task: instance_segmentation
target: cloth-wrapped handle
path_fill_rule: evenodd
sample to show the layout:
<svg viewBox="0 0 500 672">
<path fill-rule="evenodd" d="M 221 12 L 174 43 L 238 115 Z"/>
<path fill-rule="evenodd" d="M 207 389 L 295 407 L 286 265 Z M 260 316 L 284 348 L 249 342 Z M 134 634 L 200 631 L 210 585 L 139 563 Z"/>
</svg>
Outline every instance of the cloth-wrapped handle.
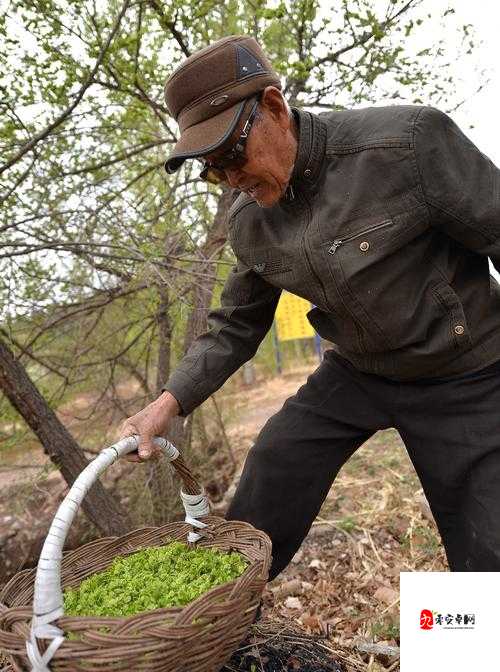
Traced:
<svg viewBox="0 0 500 672">
<path fill-rule="evenodd" d="M 139 436 L 130 436 L 102 450 L 78 476 L 56 513 L 41 551 L 34 584 L 33 616 L 31 630 L 31 639 L 26 645 L 33 672 L 51 672 L 48 663 L 64 639 L 62 630 L 54 625 L 54 621 L 63 615 L 63 597 L 61 581 L 61 565 L 64 543 L 73 520 L 86 494 L 96 482 L 101 474 L 119 458 L 138 449 Z M 202 528 L 206 525 L 196 518 L 209 514 L 209 504 L 206 495 L 194 479 L 180 457 L 177 449 L 167 440 L 161 437 L 155 437 L 153 441 L 159 447 L 166 458 L 174 464 L 184 483 L 191 492 L 186 493 L 181 490 L 181 495 L 186 513 L 185 520 L 195 527 Z M 53 640 L 45 653 L 41 656 L 36 641 L 37 637 Z M 193 542 L 201 538 L 197 532 L 189 532 L 188 541 Z"/>
</svg>

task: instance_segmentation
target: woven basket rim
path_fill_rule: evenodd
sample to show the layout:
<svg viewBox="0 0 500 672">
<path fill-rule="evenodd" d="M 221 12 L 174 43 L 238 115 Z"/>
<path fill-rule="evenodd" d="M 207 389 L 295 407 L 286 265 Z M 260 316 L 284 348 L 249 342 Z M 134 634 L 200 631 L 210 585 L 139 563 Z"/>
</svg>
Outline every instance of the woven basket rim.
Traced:
<svg viewBox="0 0 500 672">
<path fill-rule="evenodd" d="M 253 560 L 247 557 L 243 551 L 238 548 L 239 542 L 235 538 L 233 550 L 242 554 L 249 563 L 243 574 L 232 580 L 213 587 L 187 604 L 174 607 L 161 607 L 126 616 L 70 616 L 64 615 L 55 621 L 57 623 L 64 622 L 68 619 L 90 620 L 89 622 L 106 620 L 115 624 L 128 621 L 145 615 L 159 612 L 176 614 L 193 605 L 215 592 L 223 586 L 233 586 L 245 579 L 255 566 L 263 563 L 264 557 L 260 560 Z M 159 526 L 150 526 L 137 528 L 120 536 L 114 536 L 100 537 L 78 547 L 63 552 L 63 568 L 68 569 L 72 557 L 86 548 L 99 543 L 118 541 L 136 533 L 147 531 L 151 532 L 174 524 L 180 527 L 185 527 L 187 532 L 192 527 L 183 521 L 174 521 L 165 525 Z M 209 532 L 211 523 L 230 523 L 239 527 L 244 527 L 251 531 L 255 532 L 257 537 L 264 543 L 268 542 L 270 548 L 272 542 L 266 533 L 253 527 L 250 523 L 243 521 L 227 521 L 223 518 L 217 516 L 207 515 L 199 519 L 207 523 Z M 36 573 L 36 567 L 17 572 L 3 588 L 0 592 L 0 606 L 6 611 L 13 609 L 32 608 L 32 604 L 10 605 L 5 600 L 10 584 L 22 576 L 28 577 L 32 573 L 33 581 Z M 140 546 L 115 555 L 110 561 L 108 567 L 116 557 L 125 557 L 149 548 L 161 547 L 178 540 L 172 539 L 166 539 L 164 543 L 148 546 Z M 210 539 L 203 539 L 193 544 L 185 544 L 194 547 L 211 547 Z M 2 613 L 0 609 L 0 618 Z"/>
<path fill-rule="evenodd" d="M 185 605 L 174 607 L 162 607 L 125 616 L 63 616 L 55 621 L 65 632 L 65 638 L 52 659 L 50 669 L 66 672 L 76 669 L 73 663 L 77 660 L 96 669 L 103 669 L 109 660 L 113 659 L 116 671 L 127 672 L 140 662 L 140 669 L 154 671 L 160 667 L 168 672 L 176 672 L 180 669 L 188 669 L 192 672 L 213 672 L 226 662 L 251 625 L 265 586 L 271 561 L 271 541 L 264 532 L 243 521 L 230 521 L 214 516 L 203 517 L 214 533 L 213 537 L 198 541 L 193 546 L 211 547 L 227 546 L 223 551 L 238 550 L 250 564 L 240 576 L 212 588 Z M 26 653 L 26 641 L 29 635 L 33 609 L 32 604 L 11 606 L 7 588 L 11 587 L 13 599 L 30 601 L 35 577 L 35 570 L 26 570 L 15 575 L 0 594 L 0 641 L 10 661 L 15 661 L 16 669 L 30 669 Z M 86 556 L 80 551 L 95 541 L 66 552 L 65 559 L 68 575 L 62 584 L 67 584 L 73 574 L 80 581 L 92 573 L 92 560 L 95 564 L 106 563 L 119 555 L 130 554 L 146 547 L 157 547 L 179 540 L 184 541 L 191 526 L 184 522 L 173 522 L 164 526 L 139 528 L 135 531 L 139 545 L 131 548 L 124 543 L 123 549 L 113 547 L 118 539 L 130 537 L 130 533 L 121 537 L 102 537 L 95 551 L 101 555 L 82 563 Z M 71 567 L 71 557 L 78 554 L 80 563 Z M 148 536 L 139 537 L 143 529 L 154 531 Z M 78 639 L 68 639 L 67 632 L 77 633 Z M 43 640 L 42 651 L 49 641 Z M 109 631 L 102 631 L 108 624 Z"/>
</svg>

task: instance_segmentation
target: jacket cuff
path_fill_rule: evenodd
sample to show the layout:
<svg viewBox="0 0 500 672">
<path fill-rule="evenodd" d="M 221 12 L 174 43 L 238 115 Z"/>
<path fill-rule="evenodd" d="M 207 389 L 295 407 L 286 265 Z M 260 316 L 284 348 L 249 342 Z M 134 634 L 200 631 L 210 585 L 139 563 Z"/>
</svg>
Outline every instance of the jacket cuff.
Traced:
<svg viewBox="0 0 500 672">
<path fill-rule="evenodd" d="M 202 403 L 203 399 L 199 399 L 194 391 L 196 386 L 193 380 L 186 374 L 177 369 L 169 378 L 162 388 L 162 392 L 167 391 L 174 396 L 180 407 L 181 411 L 179 414 L 180 417 L 185 417 L 193 411 L 198 406 Z"/>
</svg>

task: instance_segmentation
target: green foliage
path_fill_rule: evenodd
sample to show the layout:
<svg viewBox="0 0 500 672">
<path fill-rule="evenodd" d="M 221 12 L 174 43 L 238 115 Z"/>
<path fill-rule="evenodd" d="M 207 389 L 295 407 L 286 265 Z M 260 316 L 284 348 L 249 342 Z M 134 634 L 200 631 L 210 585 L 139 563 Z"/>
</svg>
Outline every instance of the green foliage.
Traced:
<svg viewBox="0 0 500 672">
<path fill-rule="evenodd" d="M 427 557 L 433 557 L 438 553 L 440 546 L 440 541 L 438 536 L 433 529 L 424 524 L 422 525 L 416 525 L 412 530 L 408 530 L 402 538 L 400 542 L 404 548 L 410 548 L 411 539 L 413 539 L 413 546 L 416 552 Z"/>
<path fill-rule="evenodd" d="M 343 520 L 338 521 L 337 526 L 341 529 L 347 532 L 351 532 L 356 529 L 358 525 L 355 520 L 352 517 L 348 516 L 342 519 Z"/>
<path fill-rule="evenodd" d="M 75 589 L 67 589 L 64 593 L 64 614 L 71 616 L 126 616 L 153 609 L 186 605 L 212 588 L 235 579 L 244 572 L 248 564 L 241 554 L 233 552 L 228 554 L 209 548 L 191 548 L 180 542 L 173 542 L 164 547 L 149 548 L 125 557 L 117 557 L 108 569 L 87 578 Z"/>
<path fill-rule="evenodd" d="M 371 636 L 379 640 L 391 640 L 389 639 L 399 640 L 400 632 L 399 625 L 392 621 L 391 617 L 386 617 L 385 619 L 376 621 L 370 625 Z"/>
<path fill-rule="evenodd" d="M 163 163 L 179 133 L 163 101 L 163 83 L 186 55 L 223 36 L 235 33 L 252 34 L 260 41 L 281 76 L 284 93 L 291 103 L 317 111 L 381 102 L 429 103 L 444 107 L 455 89 L 448 64 L 467 57 L 475 43 L 471 26 L 458 26 L 451 9 L 442 13 L 448 33 L 458 30 L 462 39 L 459 51 L 447 59 L 442 38 L 435 43 L 424 38 L 429 20 L 417 1 L 392 0 L 382 12 L 372 0 L 335 0 L 327 5 L 316 0 L 257 1 L 178 0 L 129 2 L 109 46 L 107 41 L 124 5 L 123 1 L 10 0 L 0 8 L 0 67 L 3 75 L 0 87 L 0 320 L 52 405 L 69 401 L 72 395 L 98 389 L 116 399 L 115 389 L 124 379 L 139 381 L 141 400 L 154 396 L 161 305 L 170 322 L 172 366 L 184 353 L 184 329 L 191 311 L 193 290 L 204 283 L 205 265 L 195 261 L 210 231 L 220 192 L 197 181 L 197 167 L 188 161 L 176 176 L 165 175 Z M 274 371 L 273 337 L 267 336 L 257 357 L 267 371 Z M 77 107 L 67 117 L 63 117 L 97 67 Z M 40 134 L 44 137 L 2 171 L 26 144 Z M 218 267 L 218 278 L 223 281 L 229 254 Z M 294 347 L 288 344 L 283 347 L 285 363 Z M 412 51 L 413 37 L 420 48 Z"/>
</svg>

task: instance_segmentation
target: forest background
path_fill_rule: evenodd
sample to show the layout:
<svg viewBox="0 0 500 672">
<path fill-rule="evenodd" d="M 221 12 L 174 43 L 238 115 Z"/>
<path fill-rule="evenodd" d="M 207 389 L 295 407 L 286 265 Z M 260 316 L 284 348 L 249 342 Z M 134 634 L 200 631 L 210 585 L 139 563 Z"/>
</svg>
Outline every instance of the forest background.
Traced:
<svg viewBox="0 0 500 672">
<path fill-rule="evenodd" d="M 196 162 L 188 162 L 176 175 L 168 176 L 162 166 L 178 131 L 163 101 L 163 83 L 188 54 L 227 34 L 254 34 L 269 55 L 282 79 L 285 94 L 291 104 L 316 112 L 385 104 L 424 104 L 439 107 L 458 120 L 465 132 L 474 132 L 474 119 L 459 119 L 469 101 L 487 89 L 490 74 L 477 57 L 480 46 L 474 27 L 455 10 L 456 3 L 430 3 L 425 0 L 293 0 L 286 2 L 120 0 L 4 0 L 0 5 L 0 204 L 0 464 L 2 513 L 6 514 L 4 541 L 12 537 L 12 516 L 40 505 L 54 490 L 49 487 L 54 473 L 61 474 L 67 487 L 97 450 L 112 442 L 119 423 L 155 398 L 175 365 L 206 325 L 208 309 L 215 304 L 234 257 L 226 243 L 226 216 L 232 193 L 198 181 Z M 164 464 L 136 466 L 122 464 L 116 475 L 88 494 L 78 539 L 120 533 L 137 525 L 166 522 L 179 515 L 177 488 Z M 197 411 L 172 427 L 171 437 L 207 485 L 214 501 L 222 499 L 237 467 L 225 426 L 232 416 L 231 392 L 246 383 L 239 373 Z M 273 333 L 268 334 L 253 361 L 259 379 L 276 375 Z M 289 343 L 284 348 L 284 370 L 316 358 L 311 343 Z M 30 544 L 21 561 L 0 560 L 0 582 L 36 558 L 37 544 Z M 20 485 L 15 476 L 27 469 L 31 476 Z M 18 535 L 24 545 L 27 529 L 18 529 Z M 36 532 L 43 537 L 44 521 Z"/>
</svg>

